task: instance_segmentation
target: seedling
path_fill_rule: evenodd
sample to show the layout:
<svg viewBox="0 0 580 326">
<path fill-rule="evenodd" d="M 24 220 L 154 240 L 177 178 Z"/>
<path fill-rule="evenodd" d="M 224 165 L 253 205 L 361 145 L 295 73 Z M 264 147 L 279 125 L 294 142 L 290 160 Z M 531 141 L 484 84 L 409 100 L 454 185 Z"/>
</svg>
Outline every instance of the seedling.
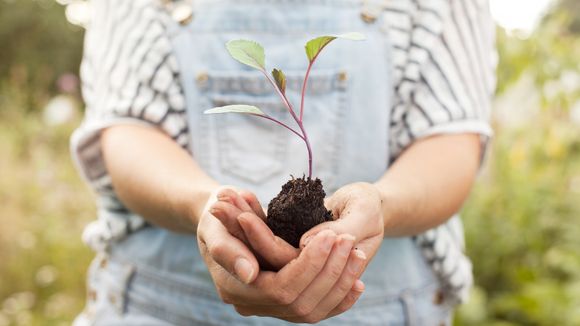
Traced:
<svg viewBox="0 0 580 326">
<path fill-rule="evenodd" d="M 322 36 L 312 39 L 306 43 L 305 50 L 308 61 L 308 66 L 302 84 L 300 106 L 298 114 L 286 96 L 286 78 L 282 70 L 274 68 L 269 75 L 266 69 L 264 48 L 258 43 L 250 40 L 232 40 L 227 43 L 226 47 L 230 55 L 236 60 L 261 72 L 272 86 L 297 125 L 298 130 L 267 114 L 255 106 L 243 104 L 236 104 L 213 108 L 205 111 L 204 114 L 227 113 L 238 113 L 249 114 L 269 120 L 287 129 L 304 141 L 308 155 L 308 179 L 302 178 L 291 180 L 283 186 L 279 195 L 271 201 L 268 207 L 268 224 L 275 234 L 297 247 L 302 234 L 314 226 L 325 221 L 332 220 L 332 213 L 325 208 L 323 203 L 325 195 L 320 179 L 312 180 L 313 153 L 306 129 L 304 128 L 303 119 L 305 96 L 309 75 L 314 64 L 322 50 L 335 39 L 358 40 L 365 40 L 365 35 L 358 33 L 353 32 L 343 34 Z M 300 222 L 295 221 L 300 217 Z M 291 192 L 294 196 L 288 196 Z"/>
</svg>

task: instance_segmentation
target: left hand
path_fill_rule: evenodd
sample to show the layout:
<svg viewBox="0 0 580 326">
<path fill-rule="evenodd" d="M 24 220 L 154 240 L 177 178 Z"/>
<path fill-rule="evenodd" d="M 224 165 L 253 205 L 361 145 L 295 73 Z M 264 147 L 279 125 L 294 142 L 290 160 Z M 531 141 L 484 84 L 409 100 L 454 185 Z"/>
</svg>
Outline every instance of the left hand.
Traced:
<svg viewBox="0 0 580 326">
<path fill-rule="evenodd" d="M 381 196 L 375 185 L 369 183 L 359 182 L 346 185 L 339 189 L 331 196 L 325 199 L 325 206 L 332 211 L 335 220 L 317 225 L 302 236 L 300 244 L 301 248 L 316 234 L 323 230 L 328 229 L 332 230 L 337 234 L 347 233 L 355 236 L 355 247 L 364 252 L 367 258 L 366 264 L 373 258 L 382 242 L 384 234 L 384 223 L 382 209 Z"/>
</svg>

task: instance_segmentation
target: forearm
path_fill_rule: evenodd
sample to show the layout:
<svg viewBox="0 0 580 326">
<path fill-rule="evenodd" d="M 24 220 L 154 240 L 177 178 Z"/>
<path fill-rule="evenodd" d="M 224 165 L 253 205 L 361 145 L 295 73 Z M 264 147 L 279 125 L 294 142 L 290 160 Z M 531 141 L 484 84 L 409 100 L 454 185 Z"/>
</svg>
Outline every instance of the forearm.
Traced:
<svg viewBox="0 0 580 326">
<path fill-rule="evenodd" d="M 161 131 L 152 128 L 137 126 L 122 125 L 108 128 L 102 132 L 102 148 L 106 165 L 112 180 L 113 186 L 117 194 L 124 204 L 132 211 L 142 216 L 153 224 L 179 232 L 195 232 L 202 211 L 211 193 L 218 187 L 218 183 L 205 173 L 187 152 Z"/>
<path fill-rule="evenodd" d="M 475 179 L 479 165 L 481 147 L 479 135 L 471 134 L 437 136 L 418 141 L 405 151 L 395 162 L 380 180 L 375 184 L 381 194 L 385 231 L 385 236 L 405 236 L 417 234 L 443 223 L 450 217 L 459 210 L 469 193 Z"/>
</svg>

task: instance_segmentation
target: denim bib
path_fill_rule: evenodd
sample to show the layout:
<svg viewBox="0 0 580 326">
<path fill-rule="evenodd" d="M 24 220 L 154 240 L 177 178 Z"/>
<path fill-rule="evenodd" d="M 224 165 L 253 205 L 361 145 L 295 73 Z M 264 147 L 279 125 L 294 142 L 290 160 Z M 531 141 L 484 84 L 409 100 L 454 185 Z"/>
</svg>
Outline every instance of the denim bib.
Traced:
<svg viewBox="0 0 580 326">
<path fill-rule="evenodd" d="M 345 184 L 359 181 L 374 182 L 382 176 L 388 167 L 389 109 L 391 105 L 390 50 L 388 40 L 380 22 L 360 18 L 364 5 L 360 0 L 211 0 L 196 2 L 193 20 L 188 25 L 173 25 L 170 34 L 180 70 L 187 106 L 191 153 L 204 170 L 222 184 L 229 184 L 254 191 L 264 207 L 291 176 L 301 176 L 308 171 L 307 153 L 302 140 L 276 124 L 254 116 L 239 114 L 203 115 L 203 111 L 212 107 L 237 103 L 254 105 L 291 126 L 293 121 L 272 88 L 260 73 L 233 60 L 225 49 L 225 42 L 234 39 L 257 40 L 266 49 L 266 66 L 282 69 L 287 76 L 287 96 L 297 109 L 302 81 L 308 63 L 303 45 L 313 37 L 354 31 L 364 33 L 368 40 L 361 42 L 336 40 L 322 52 L 311 73 L 305 102 L 304 121 L 313 149 L 313 176 L 321 178 L 328 196 Z M 234 309 L 219 300 L 196 243 L 195 237 L 179 235 L 163 229 L 151 227 L 140 230 L 112 248 L 108 271 L 116 276 L 109 282 L 112 293 L 118 296 L 118 311 L 129 315 L 141 311 L 174 325 L 277 325 L 285 323 L 277 319 L 239 316 Z M 353 309 L 320 324 L 337 325 L 437 325 L 448 320 L 451 307 L 435 303 L 440 284 L 411 238 L 386 238 L 362 277 L 367 289 Z"/>
</svg>

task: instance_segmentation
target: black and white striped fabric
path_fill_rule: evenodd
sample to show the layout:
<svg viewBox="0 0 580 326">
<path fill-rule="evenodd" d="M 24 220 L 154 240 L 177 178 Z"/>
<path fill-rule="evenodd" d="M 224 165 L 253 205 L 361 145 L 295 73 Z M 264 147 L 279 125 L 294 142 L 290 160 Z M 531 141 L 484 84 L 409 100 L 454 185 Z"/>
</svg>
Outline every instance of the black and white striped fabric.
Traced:
<svg viewBox="0 0 580 326">
<path fill-rule="evenodd" d="M 159 128 L 184 148 L 188 148 L 188 129 L 185 112 L 185 99 L 179 80 L 179 71 L 166 31 L 171 18 L 160 0 L 91 0 L 91 18 L 87 28 L 81 72 L 83 97 L 86 103 L 86 114 L 84 122 L 73 134 L 71 145 L 73 156 L 82 175 L 98 195 L 99 219 L 88 225 L 83 235 L 84 241 L 95 250 L 102 251 L 112 244 L 147 224 L 143 219 L 127 210 L 116 196 L 102 158 L 99 137 L 102 129 L 115 124 L 140 124 Z M 470 132 L 481 134 L 484 144 L 492 133 L 488 123 L 492 96 L 495 88 L 495 68 L 497 60 L 494 47 L 494 24 L 489 13 L 487 0 L 383 0 L 377 7 L 392 44 L 392 68 L 395 85 L 393 102 L 390 139 L 391 157 L 395 158 L 417 139 L 437 134 Z M 470 262 L 463 253 L 463 229 L 458 219 L 454 218 L 447 223 L 415 238 L 436 273 L 448 289 L 452 300 L 462 301 L 466 298 L 472 281 Z"/>
</svg>

